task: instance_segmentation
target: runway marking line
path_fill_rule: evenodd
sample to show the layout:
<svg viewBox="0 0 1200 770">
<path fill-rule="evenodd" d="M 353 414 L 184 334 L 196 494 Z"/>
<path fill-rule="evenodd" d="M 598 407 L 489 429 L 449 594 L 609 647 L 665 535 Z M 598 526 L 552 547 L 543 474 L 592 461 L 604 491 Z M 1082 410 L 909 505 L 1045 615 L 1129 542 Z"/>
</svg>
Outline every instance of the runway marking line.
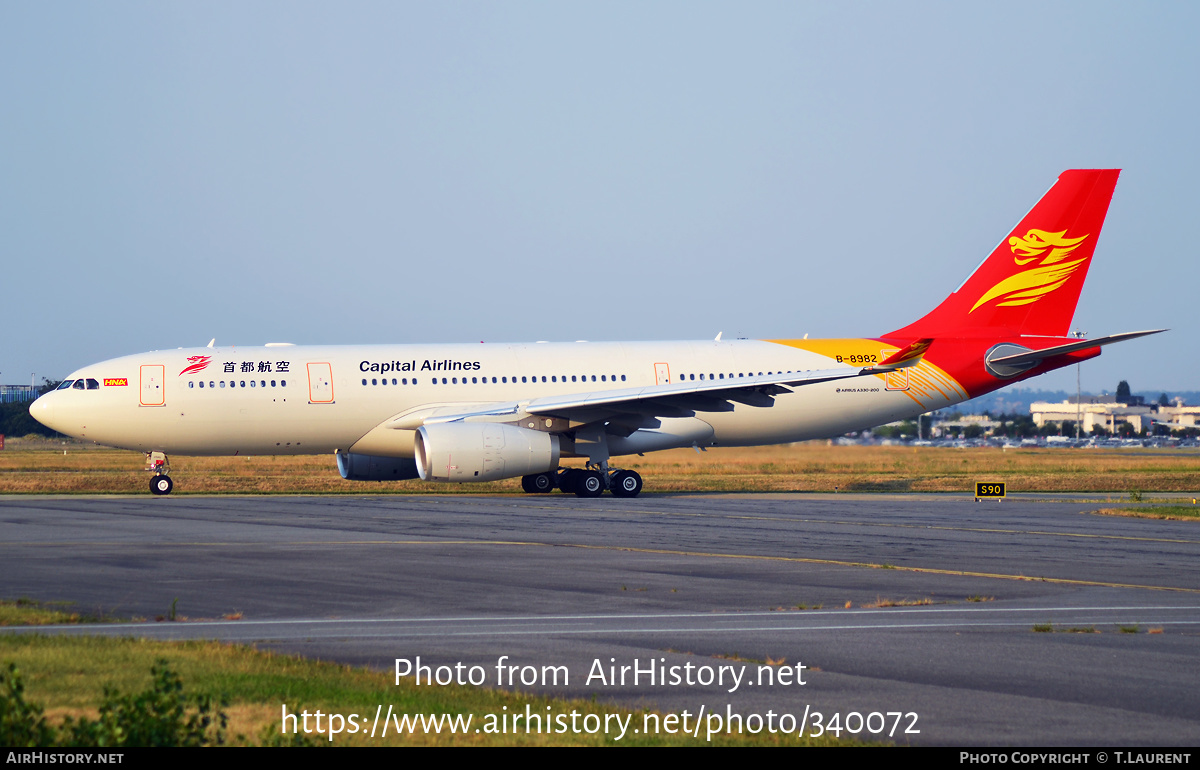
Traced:
<svg viewBox="0 0 1200 770">
<path fill-rule="evenodd" d="M 503 624 L 527 621 L 539 622 L 556 621 L 586 621 L 708 618 L 740 619 L 801 614 L 805 617 L 826 616 L 873 616 L 893 614 L 995 614 L 1032 612 L 1039 613 L 1120 612 L 1179 611 L 1200 611 L 1200 605 L 1162 605 L 1099 607 L 1094 606 L 1016 607 L 957 606 L 813 610 L 782 613 L 775 611 L 681 612 L 545 615 L 526 615 L 498 617 L 480 616 L 363 618 L 301 618 L 227 621 L 223 620 L 195 620 L 183 621 L 174 626 L 160 622 L 81 624 L 3 627 L 3 630 L 61 628 L 73 629 L 90 628 L 167 628 L 185 625 L 190 628 L 203 626 L 240 627 L 306 624 L 304 625 L 337 624 L 341 625 L 390 623 L 398 624 L 447 623 L 468 623 Z M 1093 622 L 1106 623 L 1115 622 L 1111 618 Z M 1157 621 L 1137 621 L 1146 624 Z M 1173 620 L 1160 622 L 1184 622 Z"/>
<path fill-rule="evenodd" d="M 312 629 L 304 628 L 289 635 L 278 633 L 267 636 L 233 622 L 220 625 L 228 632 L 216 638 L 228 640 L 282 641 L 293 639 L 346 638 L 361 638 L 468 637 L 557 635 L 689 633 L 721 633 L 886 630 L 906 630 L 985 627 L 1029 627 L 1030 621 L 953 621 L 945 622 L 806 625 L 788 624 L 718 628 L 707 626 L 694 627 L 680 626 L 630 628 L 578 628 L 564 629 L 553 627 L 496 629 L 467 629 L 393 630 L 377 633 L 355 633 L 336 628 L 327 634 L 315 634 Z M 73 635 L 86 635 L 109 631 L 128 633 L 143 628 L 152 628 L 163 633 L 153 638 L 189 638 L 181 633 L 210 623 L 184 623 L 171 626 L 159 624 L 125 624 L 101 626 L 11 626 L 0 629 L 0 633 L 15 635 L 36 634 L 59 631 Z M 1187 626 L 1200 625 L 1200 621 L 1182 620 L 1140 620 L 1136 623 L 1157 626 Z M 1122 624 L 1122 620 L 1102 619 L 1097 620 L 1084 619 L 1071 622 L 1099 625 Z M 312 621 L 295 621 L 307 625 Z"/>
</svg>

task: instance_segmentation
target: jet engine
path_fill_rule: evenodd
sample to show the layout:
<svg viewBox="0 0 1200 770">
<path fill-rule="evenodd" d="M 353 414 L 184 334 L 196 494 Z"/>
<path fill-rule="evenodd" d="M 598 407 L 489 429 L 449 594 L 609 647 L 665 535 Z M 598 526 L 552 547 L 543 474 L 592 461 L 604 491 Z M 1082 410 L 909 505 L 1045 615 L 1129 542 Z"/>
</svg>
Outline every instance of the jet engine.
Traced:
<svg viewBox="0 0 1200 770">
<path fill-rule="evenodd" d="M 336 455 L 339 473 L 344 479 L 359 481 L 407 480 L 418 478 L 418 471 L 413 458 L 382 457 L 357 453 L 340 452 Z"/>
<path fill-rule="evenodd" d="M 552 471 L 558 467 L 560 452 L 558 436 L 505 424 L 456 422 L 422 426 L 417 432 L 415 443 L 416 467 L 421 479 L 426 481 L 481 482 Z"/>
</svg>

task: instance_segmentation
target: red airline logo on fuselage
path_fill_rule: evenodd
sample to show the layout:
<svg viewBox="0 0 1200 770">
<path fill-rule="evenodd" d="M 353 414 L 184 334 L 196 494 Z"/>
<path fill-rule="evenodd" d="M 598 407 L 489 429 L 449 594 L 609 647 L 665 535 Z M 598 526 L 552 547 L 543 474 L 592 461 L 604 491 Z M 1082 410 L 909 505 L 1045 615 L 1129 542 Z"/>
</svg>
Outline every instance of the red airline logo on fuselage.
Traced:
<svg viewBox="0 0 1200 770">
<path fill-rule="evenodd" d="M 212 356 L 191 356 L 187 358 L 190 365 L 186 367 L 180 372 L 179 377 L 188 374 L 193 374 L 202 371 L 208 366 L 211 361 Z"/>
</svg>

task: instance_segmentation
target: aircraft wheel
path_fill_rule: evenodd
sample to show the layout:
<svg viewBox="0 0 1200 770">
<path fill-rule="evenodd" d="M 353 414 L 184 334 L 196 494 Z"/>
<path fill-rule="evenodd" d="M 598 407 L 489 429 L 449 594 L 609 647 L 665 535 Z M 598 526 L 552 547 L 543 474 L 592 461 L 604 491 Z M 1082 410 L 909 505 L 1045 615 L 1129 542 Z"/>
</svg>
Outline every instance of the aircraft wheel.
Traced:
<svg viewBox="0 0 1200 770">
<path fill-rule="evenodd" d="M 604 492 L 604 480 L 599 472 L 588 470 L 578 472 L 574 485 L 574 492 L 578 497 L 589 498 L 599 497 Z"/>
<path fill-rule="evenodd" d="M 541 473 L 523 476 L 521 481 L 523 490 L 527 493 L 535 494 L 548 493 L 552 491 L 555 487 L 555 480 L 551 473 Z"/>
<path fill-rule="evenodd" d="M 642 489 L 643 483 L 639 474 L 634 471 L 626 470 L 621 470 L 614 473 L 610 480 L 610 485 L 611 491 L 614 496 L 632 498 L 637 496 Z"/>
<path fill-rule="evenodd" d="M 163 475 L 155 475 L 150 482 L 150 491 L 155 495 L 161 496 L 169 494 L 173 489 L 173 483 L 169 476 Z"/>
<path fill-rule="evenodd" d="M 566 469 L 559 473 L 557 477 L 557 487 L 564 493 L 570 493 L 575 492 L 575 483 L 579 473 L 582 473 L 577 469 Z"/>
</svg>

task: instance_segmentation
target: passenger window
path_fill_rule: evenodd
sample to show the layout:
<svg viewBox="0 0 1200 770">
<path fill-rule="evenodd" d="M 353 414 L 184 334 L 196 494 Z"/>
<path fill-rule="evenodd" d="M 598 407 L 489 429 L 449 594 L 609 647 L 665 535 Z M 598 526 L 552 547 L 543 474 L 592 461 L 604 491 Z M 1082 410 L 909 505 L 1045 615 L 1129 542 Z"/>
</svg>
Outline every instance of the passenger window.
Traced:
<svg viewBox="0 0 1200 770">
<path fill-rule="evenodd" d="M 527 379 L 524 375 L 522 378 L 522 383 L 528 382 L 527 381 Z"/>
<path fill-rule="evenodd" d="M 452 384 L 458 384 L 457 382 L 457 378 L 455 377 L 456 378 L 452 378 Z"/>
<path fill-rule="evenodd" d="M 286 387 L 286 380 L 280 380 L 280 387 Z"/>
<path fill-rule="evenodd" d="M 621 375 L 621 380 L 622 382 L 626 381 L 626 377 L 625 375 Z"/>
<path fill-rule="evenodd" d="M 226 385 L 225 381 L 220 381 L 220 387 L 225 389 Z"/>
<path fill-rule="evenodd" d="M 246 382 L 244 381 L 240 381 L 239 386 L 243 388 L 246 387 Z"/>
<path fill-rule="evenodd" d="M 577 380 L 576 376 L 574 375 L 572 375 L 571 380 L 572 382 L 576 382 Z"/>
<path fill-rule="evenodd" d="M 700 375 L 700 379 L 703 380 L 705 379 L 705 376 L 702 372 Z"/>
<path fill-rule="evenodd" d="M 478 384 L 478 382 L 477 378 L 473 377 L 472 380 L 472 384 Z"/>
<path fill-rule="evenodd" d="M 249 383 L 252 388 L 256 386 L 256 382 L 252 380 Z"/>
<path fill-rule="evenodd" d="M 408 382 L 407 378 L 403 378 L 401 382 L 403 383 L 401 384 L 407 385 L 408 383 Z"/>
<path fill-rule="evenodd" d="M 269 382 L 271 387 L 276 387 L 276 382 L 277 381 L 273 380 Z M 363 385 L 366 385 L 366 381 L 364 378 L 363 383 Z"/>
<path fill-rule="evenodd" d="M 193 381 L 189 381 L 188 385 L 189 389 L 191 389 L 195 387 L 195 383 Z"/>
<path fill-rule="evenodd" d="M 199 382 L 199 387 L 202 388 L 206 387 L 205 386 L 204 382 L 202 381 Z"/>
<path fill-rule="evenodd" d="M 378 384 L 376 379 L 372 378 L 371 383 L 372 385 L 376 385 Z"/>
<path fill-rule="evenodd" d="M 594 382 L 596 381 L 596 376 L 594 375 L 591 376 L 591 381 Z"/>
</svg>

